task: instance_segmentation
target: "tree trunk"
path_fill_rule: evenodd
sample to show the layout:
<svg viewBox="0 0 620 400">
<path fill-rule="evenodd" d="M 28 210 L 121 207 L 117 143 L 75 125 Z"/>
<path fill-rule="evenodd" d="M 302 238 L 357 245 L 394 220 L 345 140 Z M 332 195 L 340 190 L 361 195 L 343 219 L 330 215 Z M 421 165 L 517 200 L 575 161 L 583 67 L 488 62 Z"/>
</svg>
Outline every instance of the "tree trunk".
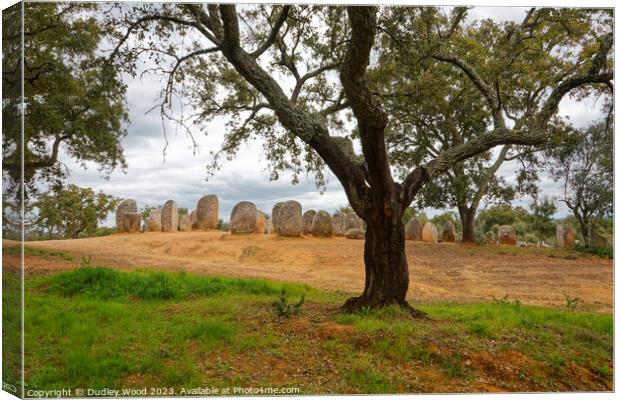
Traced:
<svg viewBox="0 0 620 400">
<path fill-rule="evenodd" d="M 361 296 L 348 299 L 343 306 L 344 311 L 351 312 L 367 307 L 372 308 L 379 308 L 395 304 L 405 308 L 411 312 L 414 317 L 427 318 L 426 314 L 411 307 L 406 301 L 406 296 L 409 283 L 409 277 L 408 266 L 405 251 L 405 241 L 404 228 L 400 214 L 396 213 L 393 217 L 385 219 L 379 223 L 367 222 L 364 253 L 365 271 L 365 284 L 364 291 Z"/>
<path fill-rule="evenodd" d="M 591 247 L 592 241 L 591 232 L 590 227 L 588 221 L 585 221 L 582 217 L 578 217 L 579 224 L 582 237 L 584 242 L 583 245 L 586 247 Z"/>
<path fill-rule="evenodd" d="M 476 241 L 474 230 L 475 217 L 476 213 L 476 209 L 472 208 L 463 207 L 459 207 L 459 214 L 461 219 L 462 227 L 462 243 L 475 243 Z"/>
</svg>

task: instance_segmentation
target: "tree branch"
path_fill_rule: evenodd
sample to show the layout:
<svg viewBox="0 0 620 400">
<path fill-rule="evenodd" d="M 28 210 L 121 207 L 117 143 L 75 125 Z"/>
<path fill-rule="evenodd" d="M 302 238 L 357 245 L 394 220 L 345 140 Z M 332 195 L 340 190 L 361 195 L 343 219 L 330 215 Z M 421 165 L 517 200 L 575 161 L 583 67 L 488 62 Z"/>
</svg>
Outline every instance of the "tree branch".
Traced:
<svg viewBox="0 0 620 400">
<path fill-rule="evenodd" d="M 348 45 L 340 74 L 342 85 L 358 123 L 363 152 L 367 163 L 372 186 L 383 187 L 385 194 L 393 191 L 395 187 L 391 172 L 384 139 L 384 131 L 388 121 L 387 116 L 373 97 L 365 80 L 366 70 L 370 60 L 370 53 L 374 43 L 377 27 L 376 14 L 378 10 L 374 7 L 351 6 L 347 8 L 349 18 L 351 26 L 351 38 Z"/>
<path fill-rule="evenodd" d="M 130 24 L 126 32 L 113 50 L 108 58 L 108 62 L 114 60 L 120 49 L 126 42 L 134 30 L 144 23 L 156 21 L 163 21 L 176 23 L 182 25 L 193 27 L 214 43 L 217 44 L 216 38 L 199 24 L 194 22 L 171 16 L 157 15 L 149 15 L 138 19 Z"/>
<path fill-rule="evenodd" d="M 255 51 L 250 54 L 253 58 L 257 58 L 261 55 L 274 44 L 279 33 L 280 29 L 286 20 L 291 7 L 289 5 L 285 5 L 282 9 L 276 22 L 272 28 L 268 37 L 266 41 L 258 47 Z"/>
<path fill-rule="evenodd" d="M 461 145 L 452 147 L 442 152 L 438 157 L 426 164 L 425 168 L 431 178 L 436 176 L 442 173 L 457 163 L 499 145 L 511 144 L 524 145 L 536 145 L 544 143 L 548 138 L 543 132 L 537 131 L 512 130 L 504 128 L 498 128 L 481 135 Z"/>
<path fill-rule="evenodd" d="M 557 111 L 559 103 L 565 95 L 573 89 L 584 85 L 600 83 L 608 85 L 611 89 L 611 82 L 613 78 L 613 71 L 607 71 L 606 64 L 607 57 L 613 44 L 613 33 L 608 33 L 602 39 L 598 50 L 594 57 L 591 67 L 586 74 L 573 76 L 566 79 L 554 89 L 538 114 L 538 124 L 545 124 Z"/>
<path fill-rule="evenodd" d="M 494 123 L 496 128 L 500 128 L 506 126 L 501 115 L 501 109 L 499 99 L 494 92 L 493 88 L 485 82 L 483 78 L 479 75 L 475 69 L 465 61 L 458 57 L 453 55 L 444 54 L 437 52 L 430 55 L 437 60 L 451 64 L 462 70 L 470 79 L 486 99 L 492 113 Z"/>
<path fill-rule="evenodd" d="M 321 74 L 322 73 L 332 69 L 336 69 L 339 65 L 338 63 L 331 63 L 320 67 L 313 71 L 311 71 L 300 77 L 297 80 L 296 84 L 291 96 L 291 101 L 296 102 L 297 99 L 305 82 Z"/>
<path fill-rule="evenodd" d="M 500 152 L 496 160 L 487 170 L 484 175 L 477 191 L 472 200 L 471 207 L 473 209 L 477 209 L 484 195 L 486 195 L 489 184 L 502 164 L 506 161 L 506 156 L 511 147 L 510 145 L 505 145 Z"/>
<path fill-rule="evenodd" d="M 538 115 L 537 121 L 539 125 L 543 125 L 557 112 L 559 104 L 564 96 L 573 89 L 584 85 L 600 83 L 603 84 L 609 84 L 613 78 L 613 72 L 607 72 L 599 74 L 590 74 L 572 77 L 567 79 L 554 89 L 545 103 Z"/>
<path fill-rule="evenodd" d="M 440 35 L 441 39 L 448 39 L 455 32 L 462 20 L 466 17 L 468 9 L 467 7 L 455 7 L 454 11 L 454 15 L 451 21 L 449 30 Z"/>
<path fill-rule="evenodd" d="M 338 145 L 332 140 L 324 123 L 324 117 L 309 113 L 292 103 L 285 94 L 279 85 L 262 67 L 257 64 L 256 59 L 242 49 L 239 42 L 239 32 L 238 21 L 234 5 L 220 5 L 219 8 L 222 21 L 223 39 L 220 45 L 222 53 L 242 77 L 263 95 L 272 108 L 283 127 L 306 143 L 317 152 L 341 182 L 352 207 L 363 217 L 369 208 L 368 199 L 369 189 L 365 182 L 364 171 L 345 155 Z"/>
</svg>

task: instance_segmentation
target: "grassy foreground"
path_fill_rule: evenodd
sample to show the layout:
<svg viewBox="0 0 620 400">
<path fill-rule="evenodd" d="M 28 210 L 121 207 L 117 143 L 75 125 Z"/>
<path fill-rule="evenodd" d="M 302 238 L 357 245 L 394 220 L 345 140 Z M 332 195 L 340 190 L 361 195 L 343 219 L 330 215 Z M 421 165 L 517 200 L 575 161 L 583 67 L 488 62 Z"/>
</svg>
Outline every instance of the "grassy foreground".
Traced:
<svg viewBox="0 0 620 400">
<path fill-rule="evenodd" d="M 613 316 L 527 306 L 505 299 L 479 304 L 415 304 L 431 316 L 431 321 L 413 320 L 396 308 L 350 315 L 340 313 L 338 307 L 348 294 L 316 290 L 302 285 L 278 283 L 255 279 L 237 279 L 143 270 L 129 272 L 99 267 L 84 266 L 73 270 L 26 280 L 26 388 L 32 390 L 53 390 L 65 388 L 118 389 L 117 395 L 206 395 L 197 388 L 295 388 L 287 393 L 378 393 L 612 390 L 613 369 Z M 284 288 L 291 304 L 306 296 L 299 313 L 289 318 L 279 316 L 272 305 Z M 121 391 L 129 388 L 147 389 L 147 393 Z M 112 395 L 96 391 L 92 395 Z"/>
</svg>

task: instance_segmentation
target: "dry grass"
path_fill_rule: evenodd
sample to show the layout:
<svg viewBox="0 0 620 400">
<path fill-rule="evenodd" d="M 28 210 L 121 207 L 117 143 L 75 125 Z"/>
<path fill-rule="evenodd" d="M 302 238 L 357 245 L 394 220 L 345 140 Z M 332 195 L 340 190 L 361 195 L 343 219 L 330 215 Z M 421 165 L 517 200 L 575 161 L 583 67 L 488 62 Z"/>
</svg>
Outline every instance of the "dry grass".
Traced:
<svg viewBox="0 0 620 400">
<path fill-rule="evenodd" d="M 129 268 L 144 267 L 236 277 L 258 277 L 281 281 L 299 282 L 323 289 L 338 290 L 354 293 L 361 291 L 363 283 L 363 241 L 340 238 L 324 239 L 310 237 L 294 238 L 282 238 L 272 235 L 252 235 L 234 236 L 218 231 L 204 232 L 153 233 L 139 234 L 118 234 L 105 237 L 74 240 L 48 241 L 27 243 L 27 247 L 67 252 L 75 255 L 78 261 L 82 255 L 92 256 L 93 261 L 116 267 Z M 610 313 L 613 306 L 613 261 L 599 258 L 579 256 L 571 260 L 567 253 L 551 249 L 525 249 L 501 246 L 490 247 L 455 244 L 429 244 L 417 242 L 407 242 L 407 252 L 410 268 L 410 284 L 409 298 L 424 302 L 447 301 L 487 301 L 493 296 L 500 298 L 506 295 L 525 304 L 563 307 L 565 303 L 564 292 L 582 300 L 581 309 Z M 40 267 L 50 271 L 55 264 L 26 266 L 33 271 Z M 70 262 L 55 263 L 63 269 L 71 266 Z"/>
</svg>

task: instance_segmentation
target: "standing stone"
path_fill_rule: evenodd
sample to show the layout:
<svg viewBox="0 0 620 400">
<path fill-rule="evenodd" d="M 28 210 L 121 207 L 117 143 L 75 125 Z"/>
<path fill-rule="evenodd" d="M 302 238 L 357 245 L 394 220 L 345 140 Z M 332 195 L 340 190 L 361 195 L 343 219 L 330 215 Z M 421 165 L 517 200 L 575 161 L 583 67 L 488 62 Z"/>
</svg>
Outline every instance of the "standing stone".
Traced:
<svg viewBox="0 0 620 400">
<path fill-rule="evenodd" d="M 124 212 L 122 215 L 123 232 L 127 232 L 130 233 L 139 232 L 141 219 L 140 213 L 136 212 Z"/>
<path fill-rule="evenodd" d="M 556 228 L 556 243 L 559 248 L 570 249 L 574 248 L 575 244 L 575 240 L 574 231 L 570 227 L 566 226 L 558 225 Z"/>
<path fill-rule="evenodd" d="M 137 205 L 135 200 L 131 199 L 125 199 L 119 203 L 116 209 L 116 226 L 117 232 L 126 232 L 124 229 L 124 225 L 123 214 L 129 212 L 137 212 Z"/>
<path fill-rule="evenodd" d="M 191 229 L 191 220 L 190 216 L 191 215 L 185 214 L 179 217 L 179 230 L 182 231 L 190 231 Z"/>
<path fill-rule="evenodd" d="M 265 233 L 265 228 L 266 222 L 265 213 L 259 210 L 257 210 L 257 214 L 255 226 L 254 233 L 263 234 Z"/>
<path fill-rule="evenodd" d="M 290 200 L 283 203 L 276 209 L 274 205 L 274 226 L 276 233 L 282 236 L 293 237 L 297 237 L 301 235 L 303 229 L 302 208 L 300 203 L 294 200 Z"/>
<path fill-rule="evenodd" d="M 363 232 L 364 227 L 363 220 L 354 212 L 350 212 L 345 214 L 345 237 L 346 235 L 346 231 L 353 229 L 362 230 Z"/>
<path fill-rule="evenodd" d="M 357 240 L 365 239 L 365 233 L 362 229 L 352 228 L 354 229 L 350 229 L 345 233 L 345 237 L 349 239 L 359 239 Z"/>
<path fill-rule="evenodd" d="M 277 232 L 278 222 L 278 217 L 282 208 L 284 207 L 284 202 L 278 202 L 273 206 L 272 211 L 272 219 L 271 217 L 274 233 L 279 233 Z"/>
<path fill-rule="evenodd" d="M 179 223 L 179 219 L 178 208 L 175 201 L 169 199 L 164 205 L 162 209 L 161 218 L 161 230 L 164 232 L 172 232 L 178 230 Z"/>
<path fill-rule="evenodd" d="M 434 223 L 433 223 L 429 221 L 423 226 L 422 235 L 422 239 L 424 242 L 428 242 L 437 243 L 438 241 L 438 232 L 436 227 Z"/>
<path fill-rule="evenodd" d="M 443 226 L 443 234 L 442 238 L 443 242 L 455 242 L 456 240 L 456 232 L 454 224 L 450 221 L 446 221 Z"/>
<path fill-rule="evenodd" d="M 313 219 L 312 226 L 312 232 L 314 236 L 325 237 L 331 237 L 333 234 L 333 224 L 331 215 L 327 212 L 322 210 L 317 212 Z"/>
<path fill-rule="evenodd" d="M 212 229 L 216 229 L 218 225 L 218 217 L 219 206 L 218 199 L 216 195 L 205 195 L 199 199 L 196 209 L 197 229 L 206 230 Z"/>
<path fill-rule="evenodd" d="M 156 231 L 161 231 L 162 229 L 162 217 L 161 208 L 156 208 L 158 209 L 151 210 L 148 219 L 147 218 L 146 230 L 151 232 Z"/>
<path fill-rule="evenodd" d="M 486 239 L 486 244 L 489 245 L 496 245 L 497 243 L 497 239 L 495 233 L 491 231 L 490 231 L 488 232 L 487 232 L 485 237 Z"/>
<path fill-rule="evenodd" d="M 517 236 L 515 231 L 513 227 L 509 225 L 501 225 L 498 229 L 498 238 L 499 244 L 506 245 L 517 245 Z"/>
<path fill-rule="evenodd" d="M 266 219 L 265 222 L 265 233 L 267 234 L 271 234 L 273 231 L 273 227 L 272 220 L 270 219 Z"/>
<path fill-rule="evenodd" d="M 346 215 L 340 212 L 338 212 L 334 214 L 332 218 L 333 232 L 335 236 L 345 236 L 346 230 Z"/>
<path fill-rule="evenodd" d="M 191 229 L 194 230 L 198 229 L 197 218 L 197 212 L 196 210 L 192 210 L 189 215 L 190 221 Z"/>
<path fill-rule="evenodd" d="M 315 210 L 309 210 L 304 213 L 302 217 L 303 223 L 303 233 L 306 234 L 312 234 L 312 227 L 315 216 L 317 214 Z"/>
<path fill-rule="evenodd" d="M 256 227 L 257 215 L 257 210 L 254 203 L 247 201 L 243 201 L 236 204 L 233 209 L 231 214 L 230 225 L 231 233 L 236 234 L 253 233 Z"/>
<path fill-rule="evenodd" d="M 418 218 L 411 218 L 405 226 L 405 232 L 406 240 L 422 241 L 422 225 Z"/>
</svg>

